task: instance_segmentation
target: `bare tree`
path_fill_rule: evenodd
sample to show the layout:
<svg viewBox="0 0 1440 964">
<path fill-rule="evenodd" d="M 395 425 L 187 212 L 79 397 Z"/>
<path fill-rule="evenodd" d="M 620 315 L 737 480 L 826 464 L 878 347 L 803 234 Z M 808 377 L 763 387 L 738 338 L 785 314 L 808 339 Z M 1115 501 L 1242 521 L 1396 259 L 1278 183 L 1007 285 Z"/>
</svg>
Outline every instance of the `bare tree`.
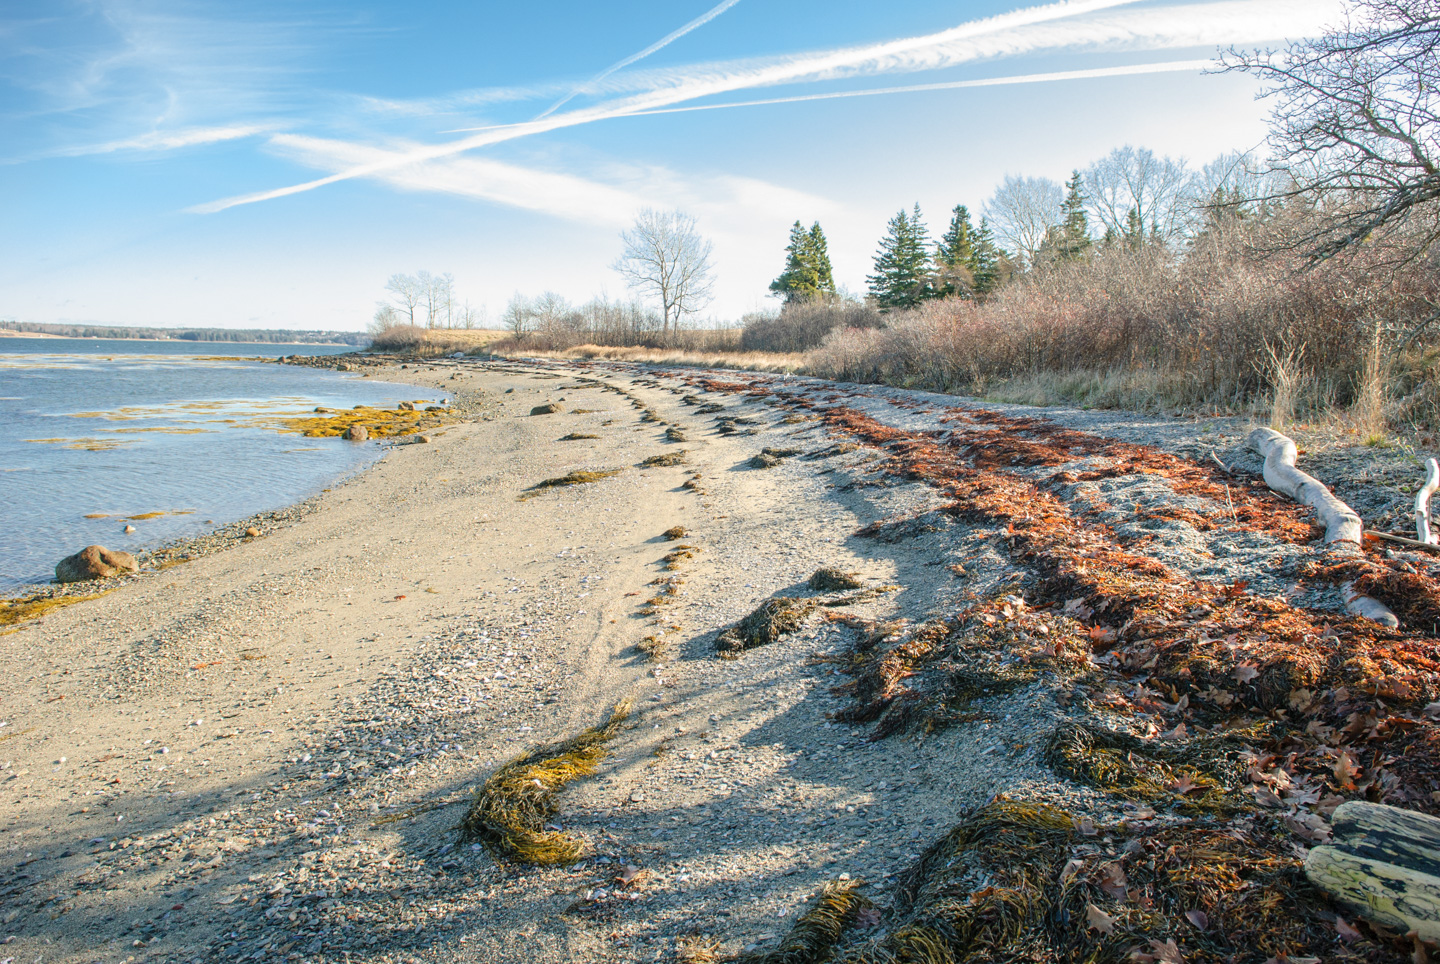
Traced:
<svg viewBox="0 0 1440 964">
<path fill-rule="evenodd" d="M 521 338 L 531 330 L 534 311 L 530 303 L 529 299 L 517 292 L 511 299 L 502 315 L 502 322 L 515 338 Z"/>
<path fill-rule="evenodd" d="M 1404 230 L 1415 234 L 1409 251 L 1424 251 L 1440 237 L 1440 115 L 1440 0 L 1351 0 L 1343 23 L 1320 37 L 1296 42 L 1279 51 L 1230 52 L 1223 60 L 1225 68 L 1253 73 L 1269 84 L 1264 94 L 1275 101 L 1271 146 L 1276 166 L 1293 180 L 1285 190 L 1273 193 L 1270 200 L 1300 199 L 1314 206 L 1316 217 L 1291 240 L 1318 261 L 1340 254 L 1378 235 Z"/>
<path fill-rule="evenodd" d="M 415 325 L 415 311 L 423 298 L 423 287 L 419 279 L 408 275 L 398 273 L 390 276 L 384 288 L 395 296 L 397 310 L 406 314 L 407 324 Z"/>
<path fill-rule="evenodd" d="M 396 327 L 401 323 L 401 317 L 393 305 L 387 302 L 377 302 L 377 307 L 374 315 L 368 327 L 368 331 L 373 335 L 377 335 L 391 328 Z"/>
<path fill-rule="evenodd" d="M 1035 257 L 1050 230 L 1060 223 L 1063 192 L 1061 185 L 1045 178 L 1007 176 L 984 207 L 984 213 L 996 238 L 1027 266 L 1033 266 Z"/>
<path fill-rule="evenodd" d="M 1084 172 L 1085 189 L 1092 211 L 1109 235 L 1143 240 L 1147 233 L 1167 243 L 1179 240 L 1188 228 L 1193 210 L 1194 181 L 1184 161 L 1157 156 L 1150 150 L 1127 145 L 1112 151 Z"/>
<path fill-rule="evenodd" d="M 660 302 L 662 316 L 662 334 L 677 328 L 683 315 L 697 311 L 710 301 L 712 289 L 711 243 L 700 236 L 693 216 L 677 211 L 663 212 L 645 208 L 637 216 L 632 228 L 621 235 L 625 250 L 614 266 L 630 287 L 653 296 Z"/>
</svg>

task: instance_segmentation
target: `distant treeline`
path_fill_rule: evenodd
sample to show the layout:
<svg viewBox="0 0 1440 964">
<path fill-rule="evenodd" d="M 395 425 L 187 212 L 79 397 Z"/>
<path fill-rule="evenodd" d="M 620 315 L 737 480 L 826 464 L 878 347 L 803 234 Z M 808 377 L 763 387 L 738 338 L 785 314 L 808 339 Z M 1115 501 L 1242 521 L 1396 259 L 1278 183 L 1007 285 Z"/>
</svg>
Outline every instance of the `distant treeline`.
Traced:
<svg viewBox="0 0 1440 964">
<path fill-rule="evenodd" d="M 340 344 L 362 346 L 369 343 L 370 335 L 360 332 L 318 331 L 275 329 L 159 328 L 35 323 L 0 320 L 0 329 L 21 332 L 81 338 L 168 340 L 180 340 L 200 342 L 233 342 L 299 344 Z"/>
</svg>

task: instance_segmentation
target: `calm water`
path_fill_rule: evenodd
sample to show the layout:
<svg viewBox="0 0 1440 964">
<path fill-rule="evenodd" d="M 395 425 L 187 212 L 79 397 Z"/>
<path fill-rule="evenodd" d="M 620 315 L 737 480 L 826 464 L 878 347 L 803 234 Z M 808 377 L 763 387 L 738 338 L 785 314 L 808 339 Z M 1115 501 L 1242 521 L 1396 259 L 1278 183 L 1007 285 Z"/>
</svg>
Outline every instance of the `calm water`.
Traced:
<svg viewBox="0 0 1440 964">
<path fill-rule="evenodd" d="M 283 419 L 309 413 L 317 406 L 344 408 L 363 405 L 392 407 L 400 401 L 443 398 L 432 389 L 363 379 L 355 375 L 221 357 L 336 353 L 354 349 L 337 346 L 0 338 L 0 588 L 50 580 L 57 560 L 93 542 L 133 552 L 301 500 L 376 460 L 381 452 L 379 444 L 308 438 L 280 431 Z M 166 514 L 132 522 L 126 516 Z"/>
</svg>

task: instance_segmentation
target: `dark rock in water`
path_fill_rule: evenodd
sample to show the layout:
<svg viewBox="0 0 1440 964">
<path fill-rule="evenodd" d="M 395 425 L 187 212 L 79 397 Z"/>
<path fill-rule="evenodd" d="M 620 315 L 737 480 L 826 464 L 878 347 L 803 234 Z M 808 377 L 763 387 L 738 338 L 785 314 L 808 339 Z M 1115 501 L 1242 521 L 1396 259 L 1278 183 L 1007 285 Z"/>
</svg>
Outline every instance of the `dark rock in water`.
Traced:
<svg viewBox="0 0 1440 964">
<path fill-rule="evenodd" d="M 138 571 L 138 564 L 131 554 L 120 551 L 112 551 L 98 545 L 91 545 L 79 552 L 60 561 L 55 567 L 56 581 L 63 583 L 70 583 L 104 578 L 122 573 Z"/>
<path fill-rule="evenodd" d="M 561 406 L 556 403 L 549 403 L 533 407 L 530 413 L 533 416 L 557 413 L 561 411 Z"/>
<path fill-rule="evenodd" d="M 346 429 L 342 436 L 344 439 L 352 441 L 367 441 L 369 437 L 368 431 L 363 425 L 353 424 Z"/>
<path fill-rule="evenodd" d="M 408 401 L 402 401 L 397 406 L 398 410 L 407 411 L 414 411 L 415 407 L 413 403 Z"/>
</svg>

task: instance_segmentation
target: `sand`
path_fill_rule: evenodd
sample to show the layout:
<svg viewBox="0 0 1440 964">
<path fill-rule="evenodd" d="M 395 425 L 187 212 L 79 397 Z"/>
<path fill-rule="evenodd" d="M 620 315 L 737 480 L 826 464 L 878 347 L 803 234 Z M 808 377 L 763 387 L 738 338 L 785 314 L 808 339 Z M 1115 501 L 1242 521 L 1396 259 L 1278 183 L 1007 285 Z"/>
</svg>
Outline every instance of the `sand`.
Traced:
<svg viewBox="0 0 1440 964">
<path fill-rule="evenodd" d="M 571 961 L 672 959 L 679 941 L 707 934 L 729 952 L 772 945 L 825 880 L 859 876 L 882 904 L 907 864 L 963 811 L 1001 791 L 1103 810 L 1103 795 L 1059 778 L 1037 760 L 1038 747 L 1065 714 L 1044 684 L 987 700 L 983 717 L 940 733 L 873 742 L 866 727 L 836 724 L 838 670 L 823 658 L 846 648 L 854 632 L 817 609 L 797 633 L 729 661 L 715 658 L 716 635 L 773 595 L 815 596 L 803 584 L 818 567 L 838 567 L 885 591 L 843 609 L 858 619 L 911 621 L 1012 584 L 1017 572 L 987 532 L 956 524 L 893 541 L 855 538 L 860 526 L 934 509 L 940 494 L 875 472 L 882 453 L 870 448 L 751 467 L 763 447 L 820 453 L 837 440 L 804 413 L 621 366 L 463 362 L 412 365 L 403 376 L 467 395 L 474 418 L 434 433 L 431 443 L 396 445 L 368 472 L 319 496 L 302 517 L 185 564 L 123 581 L 116 591 L 0 635 L 0 869 L 0 960 L 62 962 L 148 960 Z M 590 854 L 570 866 L 534 869 L 502 864 L 454 832 L 472 791 L 497 767 L 524 750 L 592 725 L 625 698 L 636 710 L 598 774 L 565 791 L 557 825 L 587 837 Z M 856 405 L 923 428 L 926 397 L 847 388 Z M 1129 433 L 1176 450 L 1203 443 L 1196 424 L 1129 421 Z M 1244 425 L 1207 423 L 1203 444 L 1232 453 Z M 536 484 L 577 471 L 622 471 L 590 484 L 539 490 Z M 1119 432 L 1120 420 L 1070 412 L 1075 422 Z M 682 464 L 642 468 L 645 459 L 684 449 Z M 671 569 L 663 558 L 680 544 L 697 547 Z M 724 407 L 701 416 L 685 395 Z M 744 418 L 724 435 L 715 415 Z M 529 415 L 551 401 L 560 413 Z M 688 440 L 665 442 L 672 425 Z"/>
</svg>

